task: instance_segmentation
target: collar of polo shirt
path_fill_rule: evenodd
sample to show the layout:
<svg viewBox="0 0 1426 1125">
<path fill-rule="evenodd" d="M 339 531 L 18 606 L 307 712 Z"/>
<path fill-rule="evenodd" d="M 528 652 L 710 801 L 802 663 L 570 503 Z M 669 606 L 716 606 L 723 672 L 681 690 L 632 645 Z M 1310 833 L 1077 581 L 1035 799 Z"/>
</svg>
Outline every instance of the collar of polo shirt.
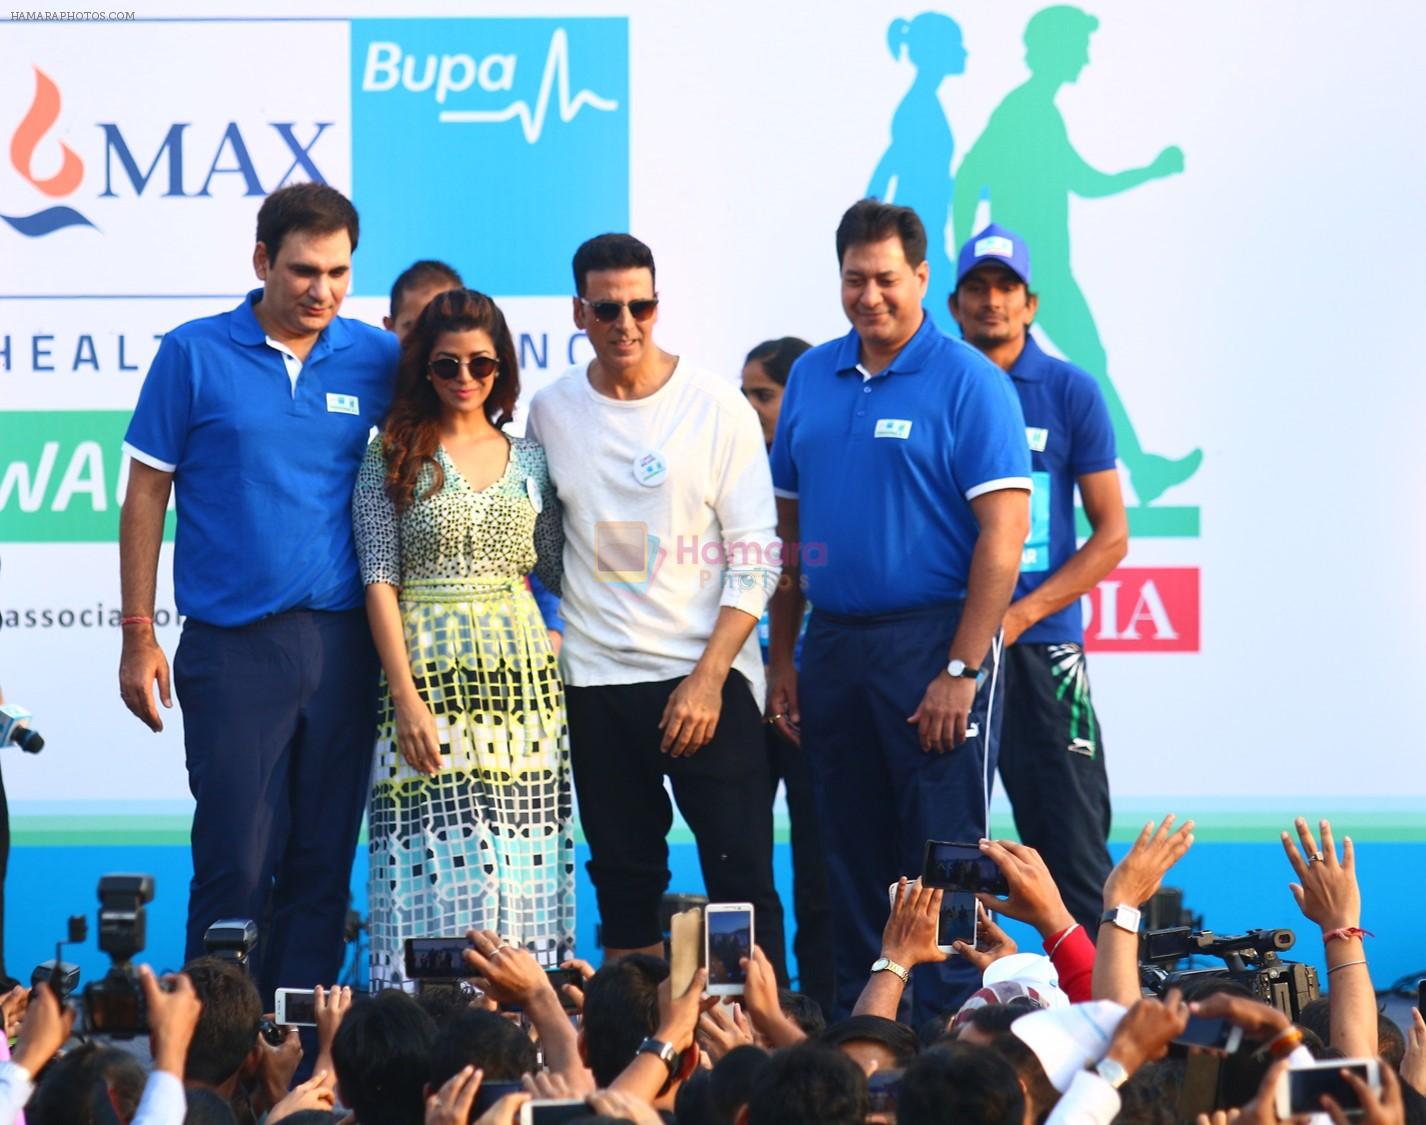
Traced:
<svg viewBox="0 0 1426 1125">
<path fill-rule="evenodd" d="M 1027 332 L 1022 352 L 1008 372 L 1012 379 L 1025 382 L 1041 382 L 1045 375 L 1048 358 L 1036 342 L 1033 336 Z"/>
<path fill-rule="evenodd" d="M 877 375 L 898 374 L 908 375 L 919 373 L 924 367 L 927 356 L 933 346 L 939 330 L 923 307 L 923 320 L 921 326 L 888 366 Z M 842 341 L 837 356 L 837 375 L 856 373 L 865 377 L 860 361 L 860 338 L 854 328 Z"/>
</svg>

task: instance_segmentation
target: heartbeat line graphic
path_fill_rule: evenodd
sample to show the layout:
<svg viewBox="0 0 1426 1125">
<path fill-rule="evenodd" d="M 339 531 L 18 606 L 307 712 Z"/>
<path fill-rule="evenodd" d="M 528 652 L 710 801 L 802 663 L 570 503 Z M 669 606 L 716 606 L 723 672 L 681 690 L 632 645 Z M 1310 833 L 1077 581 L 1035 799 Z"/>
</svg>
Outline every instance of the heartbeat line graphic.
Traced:
<svg viewBox="0 0 1426 1125">
<path fill-rule="evenodd" d="M 461 111 L 447 110 L 439 113 L 440 123 L 497 123 L 519 118 L 527 144 L 534 144 L 540 139 L 548 112 L 554 84 L 558 78 L 558 110 L 561 121 L 568 124 L 585 107 L 611 113 L 618 109 L 618 101 L 601 97 L 590 90 L 582 89 L 571 100 L 569 74 L 569 52 L 566 31 L 558 27 L 551 37 L 539 91 L 534 109 L 524 100 L 517 100 L 500 110 Z"/>
</svg>

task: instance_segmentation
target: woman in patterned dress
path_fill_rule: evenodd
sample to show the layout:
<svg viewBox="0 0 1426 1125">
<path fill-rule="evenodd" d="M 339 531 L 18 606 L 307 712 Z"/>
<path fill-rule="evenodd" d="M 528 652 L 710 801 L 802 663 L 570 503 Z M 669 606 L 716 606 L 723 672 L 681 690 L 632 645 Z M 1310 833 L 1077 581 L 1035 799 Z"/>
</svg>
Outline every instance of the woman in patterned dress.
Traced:
<svg viewBox="0 0 1426 1125">
<path fill-rule="evenodd" d="M 384 431 L 368 448 L 353 499 L 354 525 L 371 628 L 385 673 L 369 810 L 371 988 L 406 986 L 402 948 L 407 937 L 463 935 L 470 928 L 495 930 L 552 966 L 572 955 L 575 905 L 571 793 L 564 697 L 549 639 L 524 577 L 533 568 L 550 590 L 559 591 L 563 531 L 542 448 L 531 440 L 507 437 L 500 429 L 511 417 L 520 387 L 514 345 L 500 309 L 484 294 L 457 288 L 433 298 L 404 343 L 393 404 Z"/>
</svg>

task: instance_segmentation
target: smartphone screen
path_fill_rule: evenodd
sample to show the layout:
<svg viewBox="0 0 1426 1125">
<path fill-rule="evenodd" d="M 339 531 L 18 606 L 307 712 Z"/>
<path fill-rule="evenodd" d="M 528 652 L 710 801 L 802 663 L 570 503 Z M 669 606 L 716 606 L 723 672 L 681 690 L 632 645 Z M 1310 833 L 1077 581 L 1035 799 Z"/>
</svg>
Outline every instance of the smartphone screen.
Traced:
<svg viewBox="0 0 1426 1125">
<path fill-rule="evenodd" d="M 522 1106 L 520 1121 L 529 1125 L 562 1125 L 567 1122 L 589 1116 L 590 1111 L 586 1103 L 582 1100 L 531 1101 Z"/>
<path fill-rule="evenodd" d="M 287 1026 L 315 1026 L 315 998 L 313 990 L 279 989 L 278 994 L 281 1000 L 281 1005 L 278 1010 L 278 1023 Z"/>
<path fill-rule="evenodd" d="M 1198 1047 L 1221 1051 L 1235 1051 L 1241 1039 L 1241 1030 L 1222 1018 L 1206 1018 L 1191 1016 L 1183 1033 L 1173 1041 L 1181 1045 Z"/>
<path fill-rule="evenodd" d="M 1010 894 L 1008 884 L 998 866 L 974 845 L 929 840 L 926 845 L 925 860 L 922 878 L 925 885 L 953 891 L 981 892 L 1001 896 Z"/>
<path fill-rule="evenodd" d="M 463 958 L 464 951 L 471 947 L 468 938 L 462 937 L 451 937 L 408 938 L 405 942 L 405 965 L 407 977 L 414 980 L 447 979 L 475 976 L 478 971 Z"/>
<path fill-rule="evenodd" d="M 741 958 L 751 957 L 753 912 L 749 909 L 734 909 L 726 910 L 710 907 L 705 914 L 707 930 L 707 961 L 709 985 L 739 985 L 745 983 L 746 975 L 741 965 Z"/>
<path fill-rule="evenodd" d="M 1339 1072 L 1346 1069 L 1365 1081 L 1371 1081 L 1365 1064 L 1341 1061 L 1329 1066 L 1288 1071 L 1289 1109 L 1292 1114 L 1324 1113 L 1321 1101 L 1323 1095 L 1329 1095 L 1349 1114 L 1362 1108 L 1356 1093 Z"/>
<path fill-rule="evenodd" d="M 976 940 L 976 914 L 978 903 L 974 894 L 967 892 L 957 892 L 945 891 L 943 895 L 938 926 L 938 945 L 947 950 L 958 940 L 974 947 Z"/>
</svg>

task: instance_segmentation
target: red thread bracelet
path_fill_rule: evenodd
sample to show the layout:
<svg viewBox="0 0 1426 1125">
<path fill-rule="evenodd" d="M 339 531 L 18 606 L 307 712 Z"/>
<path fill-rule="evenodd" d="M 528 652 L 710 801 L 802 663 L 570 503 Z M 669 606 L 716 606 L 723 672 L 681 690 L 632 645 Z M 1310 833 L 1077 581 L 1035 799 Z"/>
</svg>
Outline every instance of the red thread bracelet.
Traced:
<svg viewBox="0 0 1426 1125">
<path fill-rule="evenodd" d="M 1372 932 L 1355 926 L 1334 929 L 1323 933 L 1323 939 L 1324 945 L 1332 940 L 1371 937 L 1376 937 Z"/>
<path fill-rule="evenodd" d="M 136 615 L 134 616 L 126 616 L 121 619 L 121 627 L 133 624 L 143 624 L 152 625 L 153 621 L 152 617 Z"/>
</svg>

